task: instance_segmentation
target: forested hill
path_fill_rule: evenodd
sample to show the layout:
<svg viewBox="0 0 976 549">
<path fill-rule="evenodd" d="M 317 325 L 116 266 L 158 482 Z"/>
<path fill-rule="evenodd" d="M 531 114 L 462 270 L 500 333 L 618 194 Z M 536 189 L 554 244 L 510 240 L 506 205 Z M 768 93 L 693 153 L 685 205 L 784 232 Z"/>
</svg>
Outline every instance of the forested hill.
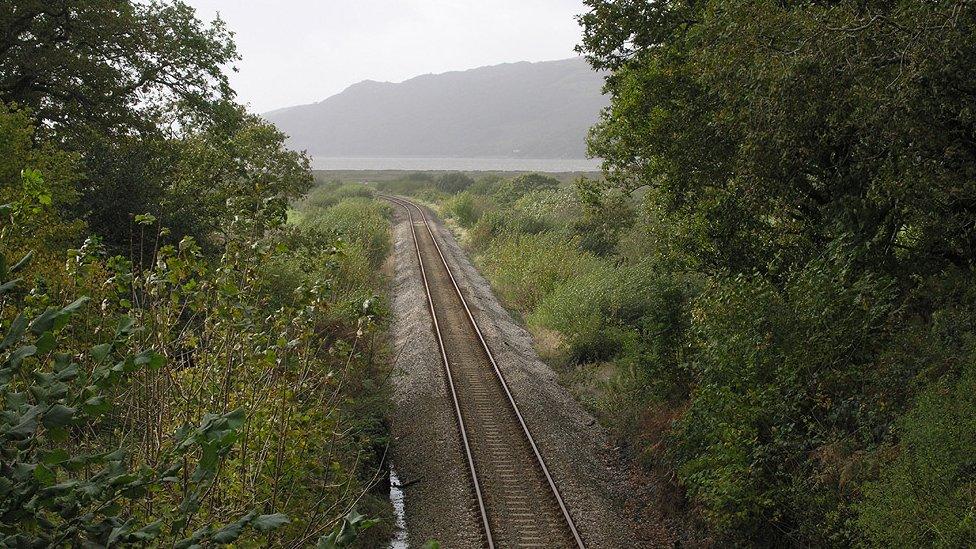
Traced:
<svg viewBox="0 0 976 549">
<path fill-rule="evenodd" d="M 534 63 L 520 62 L 434 75 L 424 75 L 399 83 L 361 82 L 319 103 L 286 108 L 268 113 L 264 116 L 290 137 L 290 146 L 320 156 L 452 156 L 475 157 L 585 158 L 585 137 L 607 101 L 601 93 L 603 78 L 580 57 L 565 60 Z"/>
</svg>

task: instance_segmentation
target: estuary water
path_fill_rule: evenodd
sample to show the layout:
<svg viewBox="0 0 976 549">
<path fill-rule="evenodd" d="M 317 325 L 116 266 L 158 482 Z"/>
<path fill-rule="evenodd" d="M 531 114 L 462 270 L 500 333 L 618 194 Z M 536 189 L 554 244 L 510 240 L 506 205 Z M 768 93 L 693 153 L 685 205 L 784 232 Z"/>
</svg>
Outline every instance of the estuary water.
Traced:
<svg viewBox="0 0 976 549">
<path fill-rule="evenodd" d="M 312 157 L 312 167 L 319 170 L 340 171 L 362 170 L 453 171 L 530 171 L 555 173 L 560 172 L 593 172 L 600 171 L 601 159 L 540 159 L 518 158 L 448 158 L 426 157 L 370 157 L 356 158 Z"/>
</svg>

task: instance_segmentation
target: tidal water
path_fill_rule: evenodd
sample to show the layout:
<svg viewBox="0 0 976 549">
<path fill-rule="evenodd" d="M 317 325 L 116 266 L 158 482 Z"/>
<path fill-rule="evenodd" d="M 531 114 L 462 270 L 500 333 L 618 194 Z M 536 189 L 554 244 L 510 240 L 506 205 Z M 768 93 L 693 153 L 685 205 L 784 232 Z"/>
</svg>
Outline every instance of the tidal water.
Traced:
<svg viewBox="0 0 976 549">
<path fill-rule="evenodd" d="M 405 506 L 405 496 L 395 469 L 391 463 L 390 468 L 390 493 L 389 497 L 394 509 L 395 523 L 395 530 L 393 536 L 389 542 L 388 549 L 407 549 L 409 545 L 406 523 Z"/>
<path fill-rule="evenodd" d="M 378 157 L 358 158 L 312 157 L 312 168 L 320 170 L 398 170 L 419 171 L 434 170 L 457 171 L 530 171 L 555 173 L 560 172 L 591 172 L 600 171 L 600 159 L 540 159 L 518 158 L 446 158 L 424 157 L 400 157 L 382 158 Z"/>
</svg>

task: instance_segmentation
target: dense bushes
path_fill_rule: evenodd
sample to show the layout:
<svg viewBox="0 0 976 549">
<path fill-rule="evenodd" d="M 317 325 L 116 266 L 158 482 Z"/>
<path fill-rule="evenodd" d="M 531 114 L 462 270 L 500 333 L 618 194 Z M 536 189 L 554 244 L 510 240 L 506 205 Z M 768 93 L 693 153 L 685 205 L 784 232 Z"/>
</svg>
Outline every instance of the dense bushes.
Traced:
<svg viewBox="0 0 976 549">
<path fill-rule="evenodd" d="M 354 199 L 336 197 L 336 203 L 325 208 L 310 206 L 304 207 L 299 227 L 320 237 L 333 239 L 338 236 L 347 244 L 356 248 L 358 252 L 364 256 L 370 269 L 378 269 L 389 253 L 391 246 L 388 227 L 390 212 L 389 206 L 370 199 L 363 199 L 358 197 Z"/>
<path fill-rule="evenodd" d="M 373 195 L 373 191 L 365 185 L 352 183 L 342 183 L 338 181 L 331 181 L 326 183 L 320 184 L 312 188 L 301 201 L 302 210 L 312 207 L 325 208 L 334 205 L 347 198 L 371 198 Z"/>
<path fill-rule="evenodd" d="M 468 192 L 462 192 L 444 202 L 444 210 L 459 223 L 463 227 L 470 228 L 479 221 L 486 208 L 486 204 L 482 197 Z"/>
<path fill-rule="evenodd" d="M 976 431 L 976 367 L 970 361 L 958 379 L 943 379 L 924 391 L 908 414 L 898 422 L 897 428 L 900 440 L 899 452 L 881 456 L 883 468 L 878 479 L 867 484 L 864 489 L 865 497 L 859 508 L 858 524 L 865 533 L 865 537 L 877 546 L 895 546 L 899 545 L 953 547 L 966 546 L 976 535 L 973 513 L 974 487 L 973 454 Z"/>
<path fill-rule="evenodd" d="M 497 240 L 487 247 L 482 256 L 484 270 L 496 285 L 502 298 L 520 310 L 533 310 L 541 299 L 570 278 L 582 275 L 600 267 L 598 260 L 579 251 L 577 243 L 552 233 L 516 234 L 511 237 Z"/>
<path fill-rule="evenodd" d="M 110 255 L 95 236 L 77 250 L 57 250 L 57 240 L 38 240 L 39 229 L 56 215 L 58 180 L 24 169 L 19 194 L 9 179 L 4 188 L 18 199 L 5 206 L 0 234 L 5 257 L 40 245 L 37 262 L 0 261 L 5 336 L 0 381 L 5 484 L 0 489 L 0 529 L 5 545 L 162 542 L 223 544 L 242 537 L 249 543 L 307 543 L 327 533 L 368 487 L 383 455 L 386 396 L 374 356 L 372 337 L 384 305 L 372 294 L 377 264 L 368 254 L 384 255 L 390 246 L 382 211 L 352 208 L 344 201 L 332 207 L 338 213 L 305 230 L 281 228 L 283 214 L 274 200 L 255 210 L 243 195 L 237 217 L 222 229 L 225 237 L 217 256 L 210 256 L 188 236 L 173 244 L 151 215 L 135 220 L 141 229 L 132 258 Z M 375 514 L 385 514 L 383 501 L 366 494 L 359 507 Z M 325 514 L 316 510 L 314 502 L 328 500 L 336 507 Z M 350 235 L 347 246 L 336 240 L 339 232 Z M 17 117 L 6 128 L 25 123 Z"/>
<path fill-rule="evenodd" d="M 124 543 L 145 540 L 226 543 L 240 537 L 268 540 L 266 530 L 277 528 L 274 540 L 299 542 L 341 517 L 315 513 L 310 503 L 327 497 L 341 506 L 352 505 L 379 465 L 375 446 L 383 446 L 385 393 L 369 380 L 378 375 L 367 358 L 379 304 L 363 294 L 374 281 L 371 269 L 361 269 L 353 280 L 345 266 L 351 257 L 324 246 L 334 234 L 319 234 L 313 246 L 296 247 L 297 240 L 284 232 L 253 236 L 271 210 L 237 217 L 219 260 L 209 260 L 191 238 L 147 250 L 155 261 L 144 267 L 121 257 L 109 257 L 95 239 L 69 254 L 69 265 L 36 270 L 28 261 L 15 266 L 21 280 L 4 271 L 5 362 L 0 374 L 4 419 L 4 478 L 0 528 L 8 543 Z M 20 203 L 6 206 L 16 224 L 2 226 L 4 250 L 28 245 L 34 237 L 12 230 L 44 212 L 48 189 L 35 181 Z M 309 261 L 292 280 L 270 277 L 265 266 L 290 266 L 296 251 Z M 73 291 L 87 291 L 101 307 L 85 306 L 83 298 L 62 309 Z M 167 239 L 146 216 L 147 240 Z M 366 497 L 361 506 L 380 512 L 373 499 Z M 317 457 L 329 452 L 332 462 L 319 467 Z M 262 516 L 248 509 L 284 511 Z M 332 401 L 337 390 L 344 396 L 341 402 Z M 31 279 L 26 289 L 13 285 Z"/>
<path fill-rule="evenodd" d="M 237 55 L 221 20 L 204 26 L 184 2 L 12 2 L 0 21 L 0 269 L 0 546 L 288 546 L 342 546 L 375 523 L 354 512 L 356 506 L 374 516 L 384 516 L 389 504 L 372 493 L 385 451 L 386 374 L 374 338 L 384 316 L 384 302 L 374 294 L 379 264 L 389 247 L 383 210 L 373 207 L 356 188 L 334 192 L 326 214 L 291 216 L 313 220 L 301 228 L 285 225 L 288 203 L 304 194 L 312 180 L 307 157 L 284 148 L 284 135 L 234 102 L 224 71 Z"/>
<path fill-rule="evenodd" d="M 644 454 L 654 467 L 673 477 L 708 536 L 722 544 L 757 546 L 962 546 L 974 544 L 972 481 L 968 399 L 949 401 L 968 383 L 972 360 L 973 229 L 960 219 L 973 217 L 972 137 L 973 72 L 962 69 L 976 62 L 971 38 L 976 12 L 960 5 L 909 2 L 817 4 L 587 0 L 582 50 L 597 68 L 607 69 L 611 105 L 591 134 L 590 152 L 605 159 L 607 185 L 593 193 L 581 186 L 583 207 L 600 215 L 580 223 L 600 235 L 585 248 L 625 264 L 639 264 L 645 256 L 664 268 L 645 272 L 649 279 L 685 278 L 702 282 L 688 297 L 688 328 L 664 347 L 684 358 L 636 384 L 639 390 L 662 378 L 678 390 L 647 392 L 611 413 L 644 417 L 648 427 L 622 433 L 629 443 L 660 427 L 649 415 L 670 416 L 664 437 L 651 433 Z M 610 221 L 617 212 L 605 205 L 631 193 L 641 201 L 636 218 Z M 638 356 L 639 372 L 668 362 L 653 354 Z"/>
<path fill-rule="evenodd" d="M 601 259 L 592 270 L 577 273 L 546 295 L 528 318 L 529 325 L 556 331 L 564 337 L 566 358 L 572 363 L 616 360 L 629 379 L 623 380 L 633 391 L 639 388 L 640 398 L 652 395 L 663 398 L 688 389 L 678 381 L 682 374 L 683 347 L 690 321 L 690 299 L 697 294 L 697 285 L 692 279 L 671 273 L 660 272 L 652 263 L 619 266 Z"/>
<path fill-rule="evenodd" d="M 451 195 L 456 194 L 466 189 L 475 182 L 474 180 L 465 174 L 458 172 L 451 172 L 437 177 L 434 182 L 434 187 L 438 190 L 446 194 Z"/>
<path fill-rule="evenodd" d="M 862 397 L 871 358 L 884 341 L 884 329 L 892 310 L 893 294 L 890 282 L 867 276 L 851 278 L 844 265 L 816 261 L 779 288 L 757 277 L 738 277 L 707 290 L 697 303 L 696 339 L 699 350 L 693 363 L 695 386 L 690 407 L 673 434 L 680 443 L 676 452 L 683 482 L 717 532 L 741 543 L 757 538 L 790 540 L 789 536 L 801 536 L 827 545 L 843 536 L 845 495 L 829 482 L 810 482 L 826 473 L 845 446 L 876 440 L 863 416 Z M 783 535 L 763 531 L 763 524 L 789 525 Z M 797 458 L 820 454 L 816 461 Z"/>
</svg>

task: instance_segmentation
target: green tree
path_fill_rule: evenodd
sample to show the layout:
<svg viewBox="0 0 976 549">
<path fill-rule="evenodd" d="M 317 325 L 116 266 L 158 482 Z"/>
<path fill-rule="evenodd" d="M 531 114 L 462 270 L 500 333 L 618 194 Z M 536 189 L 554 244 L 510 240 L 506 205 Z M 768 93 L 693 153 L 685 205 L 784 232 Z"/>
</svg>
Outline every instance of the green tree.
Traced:
<svg viewBox="0 0 976 549">
<path fill-rule="evenodd" d="M 125 250 L 131 242 L 134 215 L 151 212 L 179 236 L 193 236 L 206 247 L 227 219 L 227 199 L 285 200 L 306 191 L 311 179 L 306 158 L 285 149 L 283 135 L 233 102 L 224 69 L 238 58 L 230 33 L 219 19 L 207 25 L 198 20 L 193 9 L 179 0 L 142 2 L 116 0 L 47 2 L 22 0 L 0 13 L 0 100 L 25 108 L 42 131 L 79 156 L 81 176 L 74 180 L 82 200 L 75 202 L 74 215 L 84 219 L 112 247 Z"/>
<path fill-rule="evenodd" d="M 572 222 L 572 229 L 580 238 L 583 249 L 604 257 L 615 252 L 620 233 L 630 228 L 633 224 L 635 213 L 629 197 L 615 189 L 607 189 L 606 183 L 581 177 L 576 183 L 576 194 L 581 207 L 581 212 Z"/>
<path fill-rule="evenodd" d="M 12 2 L 0 9 L 0 451 L 0 546 L 112 546 L 142 544 L 194 547 L 226 544 L 347 546 L 376 522 L 355 512 L 357 503 L 374 516 L 383 506 L 369 491 L 383 456 L 386 393 L 373 356 L 373 329 L 383 307 L 372 291 L 376 269 L 389 246 L 384 207 L 364 201 L 306 232 L 284 225 L 288 202 L 304 194 L 311 181 L 308 158 L 285 148 L 282 133 L 233 102 L 223 67 L 237 57 L 223 24 L 202 25 L 188 6 L 176 0 L 68 2 Z M 349 233 L 347 244 L 335 236 L 338 230 Z"/>
<path fill-rule="evenodd" d="M 143 210 L 154 213 L 177 237 L 192 236 L 206 248 L 225 238 L 230 219 L 244 208 L 252 212 L 262 211 L 270 202 L 277 204 L 278 219 L 265 229 L 283 221 L 287 201 L 303 196 L 313 183 L 309 160 L 304 154 L 286 149 L 285 136 L 272 125 L 234 105 L 227 104 L 219 124 L 208 126 L 166 143 L 164 153 L 154 157 L 156 164 L 160 158 L 172 158 L 159 201 Z"/>
<path fill-rule="evenodd" d="M 882 3 L 799 6 L 721 1 L 698 3 L 589 0 L 591 11 L 581 17 L 585 35 L 581 48 L 596 67 L 614 70 L 607 84 L 614 101 L 591 137 L 591 152 L 606 159 L 611 180 L 628 189 L 653 185 L 674 215 L 700 220 L 701 251 L 716 268 L 773 269 L 808 261 L 819 247 L 843 234 L 857 238 L 877 267 L 933 267 L 941 264 L 972 265 L 976 233 L 964 220 L 973 216 L 971 167 L 976 151 L 966 145 L 976 122 L 969 113 L 974 100 L 972 66 L 976 51 L 969 37 L 974 24 L 973 10 L 948 4 Z"/>
<path fill-rule="evenodd" d="M 11 203 L 24 199 L 26 179 L 36 188 L 44 188 L 51 207 L 40 210 L 34 215 L 22 220 L 15 234 L 9 234 L 7 242 L 8 251 L 26 252 L 30 249 L 41 256 L 34 263 L 61 262 L 63 249 L 79 240 L 83 232 L 84 225 L 70 213 L 78 203 L 79 195 L 76 187 L 80 177 L 81 164 L 78 155 L 64 152 L 40 136 L 29 113 L 22 109 L 14 109 L 0 101 L 0 203 Z"/>
<path fill-rule="evenodd" d="M 153 131 L 174 108 L 192 111 L 204 109 L 210 104 L 234 96 L 222 67 L 238 59 L 231 35 L 219 18 L 207 26 L 197 19 L 193 8 L 179 0 L 153 0 L 145 3 L 126 0 L 11 0 L 0 13 L 0 99 L 31 109 L 37 117 L 63 136 L 84 140 L 88 133 L 117 135 L 131 131 Z"/>
<path fill-rule="evenodd" d="M 968 295 L 976 260 L 976 146 L 975 7 L 960 2 L 786 2 L 615 0 L 586 0 L 581 49 L 596 68 L 610 70 L 606 87 L 612 101 L 589 137 L 590 152 L 605 159 L 609 185 L 647 201 L 636 226 L 673 244 L 641 245 L 639 249 L 670 255 L 674 264 L 699 271 L 709 283 L 693 307 L 691 348 L 688 402 L 670 403 L 684 412 L 659 458 L 674 465 L 677 478 L 717 539 L 744 545 L 837 545 L 911 543 L 938 539 L 910 528 L 881 532 L 894 517 L 927 518 L 926 504 L 952 510 L 937 527 L 952 532 L 949 544 L 972 544 L 966 512 L 967 472 L 947 484 L 957 495 L 935 500 L 901 497 L 913 490 L 942 486 L 944 470 L 969 471 L 964 447 L 950 445 L 922 454 L 919 424 L 948 433 L 931 419 L 927 386 L 953 386 L 971 351 L 952 342 L 971 339 L 974 330 L 963 322 L 952 322 L 952 337 L 938 338 L 944 318 L 970 318 Z M 862 487 L 872 474 L 864 462 L 881 465 L 867 504 L 859 504 Z M 881 459 L 888 450 L 904 452 L 904 459 Z M 938 461 L 937 466 L 920 466 L 923 454 Z"/>
</svg>

